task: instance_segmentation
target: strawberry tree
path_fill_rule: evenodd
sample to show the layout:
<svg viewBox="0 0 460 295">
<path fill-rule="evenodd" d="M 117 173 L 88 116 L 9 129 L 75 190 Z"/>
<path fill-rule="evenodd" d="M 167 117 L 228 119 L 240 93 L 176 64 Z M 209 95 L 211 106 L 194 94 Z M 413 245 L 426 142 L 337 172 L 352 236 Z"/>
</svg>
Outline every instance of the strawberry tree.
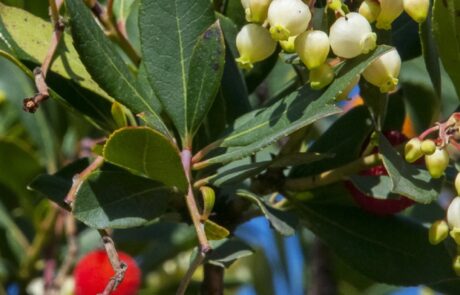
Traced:
<svg viewBox="0 0 460 295">
<path fill-rule="evenodd" d="M 460 210 L 458 164 L 460 114 L 456 112 L 460 90 L 457 2 L 449 0 L 366 0 L 362 1 L 242 0 L 135 0 L 63 0 L 35 1 L 1 0 L 0 7 L 0 203 L 0 294 L 14 287 L 23 293 L 41 289 L 47 294 L 58 294 L 68 289 L 77 294 L 135 294 L 140 291 L 161 294 L 183 294 L 201 289 L 202 294 L 223 294 L 251 281 L 260 294 L 272 294 L 269 271 L 260 274 L 260 266 L 269 259 L 242 239 L 237 230 L 254 217 L 264 217 L 278 237 L 300 235 L 303 249 L 316 254 L 306 265 L 313 268 L 308 288 L 316 291 L 323 282 L 336 293 L 353 294 L 345 286 L 353 286 L 356 294 L 390 285 L 401 286 L 421 285 L 453 295 L 460 289 Z"/>
</svg>

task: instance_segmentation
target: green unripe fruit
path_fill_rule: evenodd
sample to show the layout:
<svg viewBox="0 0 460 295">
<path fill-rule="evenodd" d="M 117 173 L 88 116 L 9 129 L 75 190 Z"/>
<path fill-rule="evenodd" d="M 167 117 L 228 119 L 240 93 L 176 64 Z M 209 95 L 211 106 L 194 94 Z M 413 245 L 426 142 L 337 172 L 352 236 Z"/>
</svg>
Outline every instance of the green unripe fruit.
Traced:
<svg viewBox="0 0 460 295">
<path fill-rule="evenodd" d="M 448 237 L 449 231 L 449 227 L 445 220 L 438 220 L 432 224 L 429 230 L 429 241 L 432 245 L 436 245 L 440 243 Z"/>
<path fill-rule="evenodd" d="M 433 178 L 440 178 L 443 174 L 449 163 L 449 155 L 446 149 L 441 149 L 437 148 L 435 152 L 433 154 L 429 155 L 425 155 L 425 160 L 426 166 L 430 174 Z"/>
<path fill-rule="evenodd" d="M 253 63 L 264 60 L 270 56 L 275 51 L 276 47 L 276 42 L 272 40 L 268 31 L 263 27 L 259 25 L 253 24 L 247 24 L 241 29 L 236 38 L 236 45 L 240 55 L 236 60 L 238 64 L 241 68 L 250 69 L 253 67 Z"/>
<path fill-rule="evenodd" d="M 367 19 L 369 23 L 371 23 L 375 22 L 380 12 L 380 6 L 377 1 L 370 0 L 366 0 L 361 3 L 358 12 L 362 15 Z"/>
<path fill-rule="evenodd" d="M 426 19 L 429 11 L 430 1 L 428 0 L 403 0 L 403 5 L 404 9 L 409 16 L 415 21 L 419 23 L 424 22 Z"/>
<path fill-rule="evenodd" d="M 267 18 L 268 10 L 271 0 L 242 0 L 241 2 L 243 7 L 245 10 L 246 20 L 249 22 L 263 23 L 266 19 Z"/>
<path fill-rule="evenodd" d="M 393 22 L 404 10 L 403 5 L 403 0 L 379 0 L 380 6 L 380 12 L 377 19 L 376 27 L 379 29 L 390 30 Z"/>
<path fill-rule="evenodd" d="M 338 18 L 333 24 L 330 29 L 329 38 L 331 48 L 334 54 L 340 57 L 347 58 L 353 58 L 361 54 L 367 53 L 376 47 L 376 41 L 377 37 L 375 33 L 372 32 L 372 29 L 368 21 L 360 14 L 353 12 L 343 17 Z"/>
<path fill-rule="evenodd" d="M 379 87 L 380 91 L 383 93 L 389 92 L 394 90 L 398 83 L 398 77 L 400 72 L 401 64 L 401 59 L 396 49 L 392 49 L 379 57 L 369 65 L 363 73 L 364 79 L 375 86 Z"/>
<path fill-rule="evenodd" d="M 421 150 L 421 140 L 416 137 L 408 141 L 405 146 L 405 160 L 410 163 L 412 163 L 416 161 L 421 158 L 424 154 Z"/>
<path fill-rule="evenodd" d="M 330 44 L 329 39 L 326 33 L 322 31 L 317 30 L 313 31 L 314 30 L 304 32 L 297 37 L 295 41 L 295 49 L 299 56 L 302 61 L 309 70 L 316 68 L 320 66 L 325 63 L 330 50 Z"/>
<path fill-rule="evenodd" d="M 317 90 L 321 89 L 325 87 L 331 83 L 334 79 L 335 75 L 333 70 L 331 66 L 329 64 L 325 63 L 320 66 L 315 68 L 311 70 L 309 75 L 310 83 L 311 88 Z"/>
<path fill-rule="evenodd" d="M 435 141 L 427 139 L 429 140 L 424 140 L 421 144 L 421 150 L 425 155 L 429 155 L 433 154 L 436 150 L 436 146 Z"/>
<path fill-rule="evenodd" d="M 311 19 L 311 13 L 308 6 L 302 0 L 276 0 L 271 2 L 270 6 L 268 10 L 268 15 L 267 19 L 270 25 L 270 32 L 273 39 L 278 41 L 283 40 L 288 40 L 289 37 L 299 35 L 307 29 Z"/>
</svg>

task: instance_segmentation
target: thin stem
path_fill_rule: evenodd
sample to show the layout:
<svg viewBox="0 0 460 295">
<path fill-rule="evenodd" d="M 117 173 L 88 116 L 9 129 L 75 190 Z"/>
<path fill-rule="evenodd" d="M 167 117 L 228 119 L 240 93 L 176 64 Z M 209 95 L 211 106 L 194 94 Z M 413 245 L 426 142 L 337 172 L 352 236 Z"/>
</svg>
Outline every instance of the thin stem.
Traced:
<svg viewBox="0 0 460 295">
<path fill-rule="evenodd" d="M 113 5 L 114 1 L 112 0 L 107 0 L 107 16 L 110 21 L 113 21 Z"/>
<path fill-rule="evenodd" d="M 140 63 L 141 59 L 139 55 L 132 45 L 123 33 L 119 29 L 117 25 L 113 24 L 112 19 L 106 9 L 98 2 L 93 0 L 94 1 L 86 1 L 89 6 L 94 14 L 99 20 L 104 27 L 107 32 L 107 36 L 117 43 L 126 54 L 137 67 Z"/>
<path fill-rule="evenodd" d="M 176 295 L 181 295 L 185 294 L 185 292 L 190 282 L 193 275 L 196 270 L 203 262 L 205 258 L 205 253 L 201 252 L 203 251 L 198 251 L 197 255 L 192 263 L 184 276 L 181 281 L 177 291 L 176 290 Z"/>
<path fill-rule="evenodd" d="M 224 268 L 219 266 L 208 263 L 204 265 L 204 279 L 202 283 L 201 294 L 204 295 L 220 295 L 224 294 Z"/>
<path fill-rule="evenodd" d="M 71 205 L 75 199 L 77 194 L 78 190 L 83 182 L 88 178 L 90 174 L 101 166 L 103 165 L 104 159 L 102 156 L 97 156 L 95 160 L 79 174 L 76 174 L 73 178 L 73 182 L 71 187 L 65 198 L 64 202 L 69 205 Z"/>
<path fill-rule="evenodd" d="M 110 279 L 106 286 L 101 295 L 108 295 L 112 292 L 116 290 L 117 286 L 123 281 L 125 273 L 127 269 L 127 264 L 120 260 L 114 242 L 110 236 L 107 230 L 103 229 L 98 230 L 98 231 L 102 239 L 104 246 L 106 252 L 113 269 L 115 271 L 115 275 Z"/>
<path fill-rule="evenodd" d="M 352 162 L 341 167 L 326 171 L 317 175 L 306 177 L 287 179 L 284 184 L 284 189 L 291 191 L 303 191 L 311 189 L 333 183 L 341 180 L 345 177 L 356 173 L 367 168 L 370 168 L 377 165 L 381 163 L 381 159 L 378 153 L 360 158 Z"/>
<path fill-rule="evenodd" d="M 54 24 L 58 23 L 59 19 L 59 10 L 57 5 L 55 1 L 56 0 L 49 0 L 50 13 L 52 22 Z"/>
<path fill-rule="evenodd" d="M 189 212 L 191 218 L 195 228 L 200 246 L 200 250 L 204 255 L 211 250 L 210 246 L 205 233 L 203 225 L 200 220 L 201 220 L 201 216 L 197 207 L 196 201 L 194 196 L 192 183 L 191 170 L 191 151 L 187 149 L 184 149 L 181 154 L 181 158 L 183 167 L 186 174 L 187 179 L 189 183 L 187 196 L 185 196 L 187 205 Z"/>
<path fill-rule="evenodd" d="M 201 169 L 209 165 L 206 161 L 202 162 L 198 162 L 211 151 L 217 148 L 221 144 L 223 140 L 218 140 L 208 145 L 194 155 L 191 161 L 193 165 L 193 169 Z"/>
</svg>

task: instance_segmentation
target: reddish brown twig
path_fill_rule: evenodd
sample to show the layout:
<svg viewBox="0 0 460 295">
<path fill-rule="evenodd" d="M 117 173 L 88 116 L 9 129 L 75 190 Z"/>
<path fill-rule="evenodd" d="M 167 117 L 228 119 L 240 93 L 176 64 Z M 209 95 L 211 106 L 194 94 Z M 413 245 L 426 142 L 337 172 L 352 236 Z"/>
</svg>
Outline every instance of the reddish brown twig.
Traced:
<svg viewBox="0 0 460 295">
<path fill-rule="evenodd" d="M 125 273 L 127 269 L 127 264 L 121 261 L 116 250 L 115 245 L 107 230 L 103 229 L 98 230 L 104 244 L 104 247 L 115 274 L 110 280 L 103 291 L 100 295 L 108 295 L 116 289 L 119 284 L 123 281 Z"/>
<path fill-rule="evenodd" d="M 80 173 L 75 175 L 73 178 L 73 182 L 71 187 L 65 198 L 64 202 L 70 206 L 71 206 L 82 183 L 86 180 L 88 176 L 102 165 L 105 159 L 101 156 L 97 156 L 95 160 L 86 168 Z"/>
<path fill-rule="evenodd" d="M 36 87 L 38 92 L 32 97 L 25 98 L 23 101 L 23 109 L 28 112 L 33 113 L 37 110 L 40 104 L 44 101 L 49 98 L 48 86 L 45 81 L 47 73 L 50 67 L 63 33 L 64 29 L 64 23 L 59 15 L 59 9 L 62 4 L 62 0 L 57 3 L 56 4 L 55 0 L 49 0 L 50 5 L 51 17 L 54 27 L 53 33 L 48 51 L 43 62 L 41 66 L 34 69 L 34 78 Z"/>
</svg>

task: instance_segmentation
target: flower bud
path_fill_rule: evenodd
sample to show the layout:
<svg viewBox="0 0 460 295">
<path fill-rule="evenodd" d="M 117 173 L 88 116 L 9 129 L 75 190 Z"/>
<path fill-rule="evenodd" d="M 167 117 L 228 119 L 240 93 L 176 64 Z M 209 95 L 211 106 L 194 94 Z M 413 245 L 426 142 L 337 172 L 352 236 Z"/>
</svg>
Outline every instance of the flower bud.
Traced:
<svg viewBox="0 0 460 295">
<path fill-rule="evenodd" d="M 337 10 L 341 10 L 342 8 L 342 1 L 340 0 L 328 0 L 328 1 L 327 5 L 329 9 L 336 11 Z"/>
<path fill-rule="evenodd" d="M 436 245 L 440 243 L 448 237 L 449 231 L 449 227 L 447 223 L 443 220 L 438 220 L 432 224 L 429 230 L 429 241 L 432 245 Z"/>
<path fill-rule="evenodd" d="M 369 22 L 360 14 L 353 12 L 343 17 L 338 18 L 330 28 L 329 38 L 331 47 L 335 55 L 345 58 L 352 58 L 358 56 L 358 55 L 367 53 L 376 47 L 376 41 L 377 37 L 375 33 L 373 33 Z"/>
<path fill-rule="evenodd" d="M 335 100 L 338 101 L 344 100 L 349 98 L 348 96 L 353 89 L 359 82 L 361 76 L 360 75 L 356 75 L 356 77 L 352 80 L 351 81 L 349 85 L 345 88 L 337 95 Z"/>
<path fill-rule="evenodd" d="M 459 275 L 460 277 L 460 255 L 458 255 L 454 258 L 452 266 L 454 271 L 458 277 Z"/>
<path fill-rule="evenodd" d="M 454 184 L 455 184 L 455 188 L 458 196 L 459 194 L 460 196 L 460 173 L 457 173 L 457 176 L 456 176 Z"/>
<path fill-rule="evenodd" d="M 396 49 L 392 49 L 379 57 L 370 64 L 363 73 L 363 76 L 367 81 L 375 86 L 379 87 L 381 92 L 384 93 L 389 92 L 395 89 L 398 83 L 398 77 L 400 72 L 401 64 L 401 59 Z"/>
<path fill-rule="evenodd" d="M 421 150 L 425 155 L 429 155 L 433 154 L 436 150 L 436 145 L 434 141 L 429 139 L 425 140 L 421 143 Z"/>
<path fill-rule="evenodd" d="M 425 160 L 426 166 L 430 174 L 433 178 L 440 178 L 443 174 L 449 163 L 449 155 L 446 149 L 441 149 L 437 148 L 435 152 L 431 155 L 427 155 L 425 156 Z"/>
<path fill-rule="evenodd" d="M 376 27 L 380 29 L 389 30 L 391 29 L 391 25 L 396 18 L 404 11 L 403 4 L 403 0 L 379 0 L 380 4 L 380 12 L 377 19 Z"/>
<path fill-rule="evenodd" d="M 366 0 L 361 3 L 358 12 L 362 15 L 367 19 L 369 23 L 373 23 L 377 18 L 380 12 L 380 6 L 378 2 L 379 1 L 371 0 Z"/>
<path fill-rule="evenodd" d="M 403 0 L 403 5 L 404 9 L 409 16 L 415 21 L 419 23 L 420 23 L 426 20 L 428 14 L 430 2 L 429 0 Z"/>
<path fill-rule="evenodd" d="M 421 140 L 416 137 L 411 139 L 406 143 L 405 148 L 405 160 L 410 163 L 412 163 L 416 161 L 424 155 L 422 151 L 421 150 Z"/>
<path fill-rule="evenodd" d="M 449 234 L 450 234 L 450 235 L 454 240 L 459 247 L 460 245 L 460 228 L 456 227 L 452 229 Z"/>
<path fill-rule="evenodd" d="M 325 63 L 330 49 L 329 39 L 326 33 L 322 31 L 317 30 L 315 31 L 306 31 L 300 34 L 296 39 L 295 44 L 295 48 L 300 58 L 309 70 L 320 66 Z"/>
<path fill-rule="evenodd" d="M 263 60 L 269 57 L 275 51 L 276 47 L 276 42 L 272 40 L 269 33 L 266 29 L 261 26 L 254 24 L 247 24 L 241 29 L 236 38 L 236 45 L 240 55 L 236 60 L 238 64 L 241 68 L 250 69 L 253 67 L 253 63 Z"/>
<path fill-rule="evenodd" d="M 295 41 L 297 37 L 298 36 L 292 36 L 287 39 L 289 40 L 285 40 L 279 41 L 279 43 L 284 52 L 289 53 L 294 53 L 295 51 Z"/>
<path fill-rule="evenodd" d="M 271 2 L 271 0 L 242 0 L 241 2 L 243 7 L 245 10 L 246 20 L 249 22 L 262 23 L 266 20 L 268 12 L 268 9 Z"/>
<path fill-rule="evenodd" d="M 321 89 L 325 87 L 331 83 L 334 79 L 335 75 L 333 70 L 331 66 L 329 64 L 325 63 L 311 70 L 309 75 L 310 83 L 311 88 L 317 90 Z"/>
<path fill-rule="evenodd" d="M 300 0 L 273 0 L 269 7 L 268 14 L 268 21 L 270 25 L 270 32 L 274 40 L 288 40 L 289 37 L 298 35 L 306 30 L 311 20 L 311 13 L 308 6 Z"/>
<path fill-rule="evenodd" d="M 460 230 L 460 197 L 458 196 L 454 198 L 453 199 L 449 206 L 447 210 L 447 221 L 450 227 L 452 228 L 456 228 Z"/>
</svg>

